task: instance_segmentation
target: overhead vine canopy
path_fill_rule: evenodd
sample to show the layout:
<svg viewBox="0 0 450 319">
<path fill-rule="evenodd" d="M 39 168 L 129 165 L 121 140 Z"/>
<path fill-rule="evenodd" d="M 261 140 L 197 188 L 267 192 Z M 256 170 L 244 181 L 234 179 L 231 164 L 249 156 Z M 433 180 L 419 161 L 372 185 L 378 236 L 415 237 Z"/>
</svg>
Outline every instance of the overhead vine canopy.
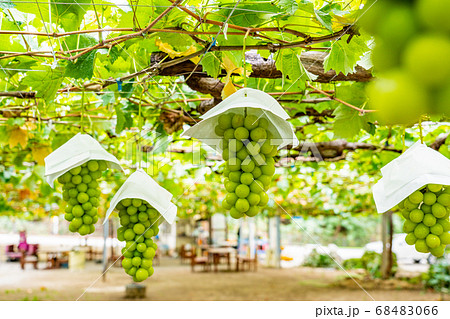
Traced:
<svg viewBox="0 0 450 319">
<path fill-rule="evenodd" d="M 177 138 L 185 126 L 195 124 L 201 115 L 238 89 L 248 87 L 260 89 L 275 97 L 290 115 L 300 141 L 308 140 L 294 150 L 286 150 L 285 157 L 308 163 L 349 159 L 347 153 L 354 152 L 356 158 L 364 158 L 364 150 L 382 157 L 381 163 L 398 155 L 404 148 L 402 127 L 380 127 L 375 114 L 367 105 L 364 85 L 374 77 L 370 57 L 373 39 L 357 26 L 358 19 L 368 10 L 361 0 L 196 1 L 168 0 L 51 0 L 0 0 L 1 15 L 0 46 L 0 114 L 2 178 L 4 183 L 39 185 L 41 194 L 53 194 L 41 183 L 43 158 L 75 134 L 82 131 L 94 136 L 119 158 L 128 160 L 131 167 L 136 159 L 126 157 L 126 147 L 137 135 L 145 141 L 139 151 L 146 153 L 158 149 L 160 155 L 168 146 L 176 161 L 188 158 L 188 141 Z M 426 139 L 438 149 L 449 149 L 445 146 L 447 125 L 430 126 Z M 418 138 L 418 130 L 412 129 L 406 133 L 406 141 Z M 162 170 L 156 175 L 167 176 L 173 174 Z M 298 187 L 300 181 L 291 180 L 291 187 Z M 51 200 L 33 198 L 42 204 Z M 288 161 L 280 161 L 280 166 L 290 165 Z M 281 189 L 287 189 L 285 184 L 276 184 Z M 191 178 L 194 171 L 185 173 Z"/>
</svg>

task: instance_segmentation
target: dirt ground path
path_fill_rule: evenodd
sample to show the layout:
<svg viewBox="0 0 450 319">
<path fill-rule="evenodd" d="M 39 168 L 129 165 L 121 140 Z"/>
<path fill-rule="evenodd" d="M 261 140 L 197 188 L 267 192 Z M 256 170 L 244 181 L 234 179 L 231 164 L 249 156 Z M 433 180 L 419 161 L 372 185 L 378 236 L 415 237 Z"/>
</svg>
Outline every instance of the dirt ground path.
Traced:
<svg viewBox="0 0 450 319">
<path fill-rule="evenodd" d="M 198 272 L 192 273 L 188 265 L 179 265 L 179 261 L 163 260 L 162 265 L 155 267 L 155 274 L 145 282 L 147 289 L 146 300 L 371 300 L 369 294 L 376 300 L 439 300 L 439 294 L 423 290 L 386 290 L 382 289 L 368 290 L 368 294 L 360 289 L 341 288 L 334 285 L 337 280 L 346 274 L 338 270 L 306 268 L 274 269 L 261 268 L 256 272 Z M 81 296 L 80 300 L 124 300 L 125 286 L 130 283 L 130 279 L 121 268 L 112 267 L 108 272 L 104 282 L 99 276 L 101 272 L 101 265 L 88 263 L 85 270 L 76 272 L 65 269 L 53 270 L 36 270 L 28 269 L 21 271 L 18 264 L 10 264 L 0 263 L 0 300 L 76 300 Z"/>
</svg>

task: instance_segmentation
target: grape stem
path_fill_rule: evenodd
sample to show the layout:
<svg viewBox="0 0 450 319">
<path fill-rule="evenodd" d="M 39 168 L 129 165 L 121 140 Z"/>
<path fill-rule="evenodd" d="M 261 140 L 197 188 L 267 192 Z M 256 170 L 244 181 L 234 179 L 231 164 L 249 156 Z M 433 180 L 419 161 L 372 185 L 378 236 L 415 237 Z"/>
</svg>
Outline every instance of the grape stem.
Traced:
<svg viewBox="0 0 450 319">
<path fill-rule="evenodd" d="M 357 107 L 334 96 L 329 94 L 324 91 L 313 86 L 309 83 L 308 82 L 308 87 L 309 87 L 318 92 L 330 98 L 330 99 L 334 100 L 359 112 L 363 114 L 366 113 L 370 113 L 377 112 L 377 110 L 368 110 Z"/>
<path fill-rule="evenodd" d="M 85 97 L 85 91 L 83 88 L 82 92 L 81 101 L 81 116 L 80 127 L 81 133 L 84 133 L 84 117 L 85 107 L 84 103 Z"/>
<path fill-rule="evenodd" d="M 419 127 L 419 133 L 421 144 L 425 143 L 423 141 L 423 132 L 422 121 L 422 117 L 420 117 L 418 125 Z"/>
<path fill-rule="evenodd" d="M 403 130 L 402 139 L 403 148 L 402 153 L 404 153 L 406 149 L 406 145 L 405 141 L 406 137 L 406 126 L 403 126 Z"/>
</svg>

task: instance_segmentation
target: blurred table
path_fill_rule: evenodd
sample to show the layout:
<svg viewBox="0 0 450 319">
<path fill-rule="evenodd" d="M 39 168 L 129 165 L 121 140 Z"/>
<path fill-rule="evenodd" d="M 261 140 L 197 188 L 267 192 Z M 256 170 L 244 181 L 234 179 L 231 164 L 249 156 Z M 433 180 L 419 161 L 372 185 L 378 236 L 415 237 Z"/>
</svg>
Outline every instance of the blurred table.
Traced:
<svg viewBox="0 0 450 319">
<path fill-rule="evenodd" d="M 90 246 L 85 246 L 86 258 L 87 261 L 100 260 L 102 260 L 103 255 L 103 251 L 95 249 L 94 247 Z M 83 248 L 85 247 L 83 246 L 82 246 Z"/>
<path fill-rule="evenodd" d="M 64 263 L 68 263 L 69 250 L 49 250 L 47 251 L 40 251 L 39 254 L 44 254 L 46 255 L 47 265 L 46 269 L 56 269 L 61 268 L 61 264 Z"/>
<path fill-rule="evenodd" d="M 211 260 L 214 265 L 214 271 L 218 273 L 218 266 L 220 263 L 221 258 L 226 258 L 228 270 L 231 270 L 231 254 L 233 254 L 237 251 L 233 248 L 209 248 L 207 251 L 209 259 Z"/>
</svg>

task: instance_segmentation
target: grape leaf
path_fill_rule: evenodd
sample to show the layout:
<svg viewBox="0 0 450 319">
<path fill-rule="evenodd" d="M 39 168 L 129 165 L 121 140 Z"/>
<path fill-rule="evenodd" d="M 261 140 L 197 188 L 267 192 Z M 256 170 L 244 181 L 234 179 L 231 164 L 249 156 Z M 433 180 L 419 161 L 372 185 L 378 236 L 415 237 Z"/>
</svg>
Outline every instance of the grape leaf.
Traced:
<svg viewBox="0 0 450 319">
<path fill-rule="evenodd" d="M 134 5 L 133 9 L 130 8 L 121 14 L 118 22 L 118 27 L 130 28 L 128 27 L 137 28 L 144 28 L 165 10 L 169 6 L 173 4 L 167 0 L 137 0 L 128 2 Z M 178 27 L 183 23 L 186 17 L 181 10 L 172 10 L 160 20 L 157 23 L 154 27 L 160 29 L 165 28 Z M 121 10 L 125 9 L 125 6 L 120 6 Z M 117 4 L 118 0 L 110 1 Z"/>
<path fill-rule="evenodd" d="M 2 51 L 23 52 L 27 51 L 25 43 L 21 42 L 19 38 L 15 37 L 11 37 L 11 35 L 6 34 L 2 34 L 0 37 L 0 50 Z M 7 16 L 0 20 L 0 25 L 2 30 L 18 31 L 18 26 L 10 19 L 13 19 Z"/>
<path fill-rule="evenodd" d="M 194 45 L 190 46 L 189 48 L 182 52 L 178 51 L 168 43 L 167 42 L 163 42 L 159 37 L 155 42 L 159 49 L 169 55 L 169 57 L 173 58 L 190 55 L 191 54 L 197 51 Z"/>
<path fill-rule="evenodd" d="M 132 128 L 133 122 L 130 112 L 126 112 L 122 109 L 122 105 L 119 104 L 115 106 L 116 116 L 117 116 L 116 123 L 115 131 L 117 135 L 118 134 L 121 133 L 124 129 L 128 128 Z"/>
<path fill-rule="evenodd" d="M 21 127 L 16 126 L 9 131 L 9 146 L 11 149 L 20 144 L 23 150 L 27 146 L 28 140 L 28 133 L 26 129 L 22 129 Z"/>
<path fill-rule="evenodd" d="M 108 52 L 108 56 L 112 64 L 113 63 L 114 63 L 116 59 L 120 56 L 120 53 L 117 47 L 115 46 L 111 48 Z"/>
<path fill-rule="evenodd" d="M 234 64 L 236 68 L 240 68 L 243 67 L 244 57 L 242 51 L 231 51 L 227 52 L 224 52 L 222 53 L 224 57 L 223 60 L 227 60 L 225 59 L 227 58 Z"/>
<path fill-rule="evenodd" d="M 128 12 L 121 15 L 118 26 L 120 28 L 126 28 L 130 27 L 135 28 L 145 28 L 148 23 L 154 19 L 155 15 L 155 8 L 152 6 L 147 6 L 135 6 L 134 9 Z"/>
<path fill-rule="evenodd" d="M 217 56 L 221 53 L 220 52 L 214 53 L 216 52 L 207 52 L 204 56 L 201 62 L 202 67 L 205 72 L 210 76 L 214 78 L 217 78 L 220 73 L 221 69 L 221 63 L 220 56 Z"/>
<path fill-rule="evenodd" d="M 325 12 L 320 9 L 318 10 L 314 10 L 315 15 L 317 19 L 325 28 L 331 32 L 333 31 L 332 28 L 332 18 L 330 14 Z"/>
<path fill-rule="evenodd" d="M 300 0 L 298 4 L 300 10 L 304 11 L 311 14 L 315 14 L 314 3 L 308 0 Z"/>
<path fill-rule="evenodd" d="M 271 3 L 260 3 L 248 4 L 244 3 L 237 6 L 238 9 L 234 11 L 232 15 L 230 15 L 235 4 L 232 3 L 227 6 L 222 6 L 222 9 L 214 13 L 214 19 L 223 22 L 227 19 L 228 15 L 230 17 L 228 22 L 231 24 L 247 27 L 252 27 L 261 25 L 266 23 L 278 15 L 280 15 L 280 7 L 277 6 Z"/>
<path fill-rule="evenodd" d="M 221 93 L 222 99 L 225 99 L 237 91 L 237 90 L 232 81 L 230 76 L 231 74 L 232 73 L 228 73 L 228 74 L 225 78 L 225 85 Z"/>
<path fill-rule="evenodd" d="M 365 93 L 367 84 L 364 82 L 356 82 L 349 85 L 342 84 L 336 87 L 336 97 L 355 106 L 362 108 L 367 101 L 367 97 Z"/>
<path fill-rule="evenodd" d="M 96 44 L 96 40 L 94 37 L 82 34 L 83 35 L 71 35 L 67 37 L 64 38 L 65 49 L 70 50 L 78 49 L 87 48 Z"/>
<path fill-rule="evenodd" d="M 172 53 L 171 50 L 178 52 L 176 53 L 185 52 L 191 50 L 196 51 L 192 49 L 196 47 L 196 43 L 190 36 L 186 34 L 166 33 L 158 33 L 157 38 L 156 45 L 164 52 L 168 53 Z M 169 52 L 164 51 L 169 49 Z M 189 53 L 183 54 L 188 55 Z M 163 46 L 163 48 L 160 47 Z"/>
<path fill-rule="evenodd" d="M 285 12 L 290 15 L 294 15 L 298 8 L 298 6 L 296 0 L 280 0 L 277 5 Z"/>
<path fill-rule="evenodd" d="M 94 69 L 94 62 L 97 49 L 90 52 L 81 56 L 75 61 L 69 61 L 66 67 L 65 76 L 71 77 L 77 79 L 88 79 L 92 78 Z M 71 50 L 90 47 L 96 44 L 95 38 L 85 35 L 71 35 L 65 39 L 65 44 L 69 50 Z"/>
<path fill-rule="evenodd" d="M 238 67 L 234 62 L 235 59 L 232 59 L 233 56 L 228 55 L 224 55 L 222 61 L 222 67 L 226 70 L 227 74 L 231 74 L 233 73 L 238 74 L 242 74 L 244 70 L 242 67 Z"/>
<path fill-rule="evenodd" d="M 56 14 L 61 25 L 66 31 L 78 30 L 83 18 L 87 11 L 91 6 L 89 5 L 84 5 L 91 3 L 91 0 L 81 0 L 73 1 L 74 5 L 65 0 L 58 0 L 55 2 L 60 2 L 60 4 L 53 4 L 52 14 L 56 8 Z"/>
<path fill-rule="evenodd" d="M 42 98 L 47 102 L 52 102 L 64 78 L 64 67 L 57 67 L 53 70 L 50 66 L 44 65 L 33 67 L 32 68 L 33 71 L 27 72 L 26 76 L 22 79 L 21 84 L 36 90 L 37 93 L 36 96 Z"/>
<path fill-rule="evenodd" d="M 341 72 L 345 75 L 354 72 L 356 64 L 361 58 L 365 52 L 369 50 L 369 49 L 365 41 L 362 37 L 355 36 L 351 39 L 350 43 L 346 43 L 350 35 L 343 35 L 341 39 L 333 43 L 329 55 L 325 58 L 324 63 L 324 70 L 328 71 L 332 69 L 338 74 Z"/>
<path fill-rule="evenodd" d="M 239 69 L 233 62 L 228 55 L 224 55 L 222 65 L 225 70 L 227 74 L 224 80 L 225 84 L 221 94 L 222 95 L 222 99 L 224 99 L 236 92 L 237 90 L 232 81 L 231 76 L 234 73 L 239 74 L 243 74 L 241 73 L 245 70 L 241 67 Z"/>
<path fill-rule="evenodd" d="M 367 101 L 367 97 L 365 93 L 367 84 L 363 82 L 359 82 L 349 85 L 341 85 L 336 87 L 336 97 L 351 104 L 360 108 L 364 108 Z M 358 116 L 360 120 L 361 128 L 373 135 L 375 131 L 374 119 L 372 113 L 366 113 L 362 116 Z M 348 107 L 347 108 L 357 113 L 359 112 Z"/>
<path fill-rule="evenodd" d="M 351 108 L 345 105 L 339 105 L 332 114 L 335 115 L 334 129 L 334 133 L 335 137 L 340 138 L 345 138 L 350 139 L 357 135 L 363 129 L 370 133 L 373 133 L 374 127 L 370 120 L 370 115 L 368 114 L 360 115 L 358 111 Z"/>
<path fill-rule="evenodd" d="M 124 82 L 122 85 L 122 90 L 118 92 L 120 97 L 127 98 L 131 97 L 135 88 L 133 85 L 134 78 L 133 78 L 128 81 L 130 82 Z M 127 107 L 129 109 L 131 105 L 131 109 L 134 105 L 132 104 L 128 104 Z"/>
<path fill-rule="evenodd" d="M 295 83 L 296 87 L 301 89 L 305 87 L 305 81 L 310 80 L 312 75 L 308 72 L 307 72 L 302 63 L 300 58 L 300 54 L 297 54 L 297 52 L 292 50 L 283 50 L 277 58 L 276 63 L 276 68 L 282 72 L 285 77 L 287 76 L 289 79 Z"/>
<path fill-rule="evenodd" d="M 115 97 L 114 93 L 110 92 L 108 92 L 103 94 L 102 94 L 101 98 L 102 102 L 102 106 L 106 106 L 110 104 L 115 102 Z"/>
<path fill-rule="evenodd" d="M 52 149 L 56 149 L 65 143 L 71 138 L 73 137 L 73 134 L 71 133 L 63 133 L 59 132 L 57 133 L 53 131 L 52 130 L 51 137 L 51 147 Z"/>
<path fill-rule="evenodd" d="M 103 76 L 106 76 L 116 78 L 120 77 L 128 73 L 130 69 L 131 65 L 131 63 L 130 59 L 125 58 L 121 56 L 119 56 L 112 64 L 110 59 L 105 65 L 105 69 L 106 73 L 102 73 Z"/>
<path fill-rule="evenodd" d="M 44 159 L 51 153 L 51 149 L 47 146 L 41 146 L 36 146 L 31 148 L 32 154 L 33 159 L 39 164 L 37 165 L 45 165 L 45 163 Z"/>
<path fill-rule="evenodd" d="M 90 4 L 92 0 L 79 0 L 75 1 L 59 0 L 52 0 L 50 7 L 47 3 L 41 2 L 32 2 L 23 0 L 21 1 L 12 1 L 16 5 L 16 9 L 22 12 L 35 14 L 34 21 L 39 23 L 48 22 L 57 23 L 64 28 L 65 31 L 74 31 L 78 29 L 87 11 L 92 7 Z"/>
<path fill-rule="evenodd" d="M 94 70 L 94 65 L 95 57 L 97 50 L 94 50 L 90 52 L 81 56 L 74 62 L 70 60 L 66 67 L 65 72 L 65 76 L 70 77 L 76 79 L 88 79 L 92 78 Z"/>
</svg>

